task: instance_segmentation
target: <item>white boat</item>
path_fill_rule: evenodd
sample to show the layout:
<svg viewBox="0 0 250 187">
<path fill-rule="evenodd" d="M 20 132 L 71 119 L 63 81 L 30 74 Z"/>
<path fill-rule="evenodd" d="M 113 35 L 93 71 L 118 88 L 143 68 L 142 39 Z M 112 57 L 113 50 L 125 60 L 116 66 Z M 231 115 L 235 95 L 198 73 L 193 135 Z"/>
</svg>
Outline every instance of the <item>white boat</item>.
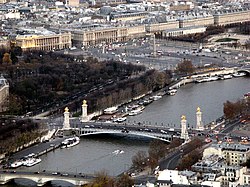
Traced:
<svg viewBox="0 0 250 187">
<path fill-rule="evenodd" d="M 204 79 L 200 78 L 198 79 L 197 80 L 196 78 L 195 83 L 200 83 L 204 82 Z"/>
<path fill-rule="evenodd" d="M 156 95 L 149 98 L 153 100 L 155 101 L 161 99 L 163 97 L 160 95 Z"/>
<path fill-rule="evenodd" d="M 12 163 L 11 163 L 10 167 L 12 168 L 16 168 L 22 166 L 23 164 L 23 162 L 21 161 L 16 161 Z"/>
<path fill-rule="evenodd" d="M 232 77 L 232 75 L 224 75 L 224 79 L 231 79 Z"/>
<path fill-rule="evenodd" d="M 120 117 L 122 118 L 118 118 L 114 119 L 114 122 L 116 122 L 120 123 L 126 121 L 127 118 L 125 117 Z"/>
<path fill-rule="evenodd" d="M 116 155 L 119 154 L 120 150 L 116 150 L 111 153 Z"/>
<path fill-rule="evenodd" d="M 123 154 L 125 152 L 122 150 L 116 150 L 111 153 L 117 155 L 119 154 Z"/>
<path fill-rule="evenodd" d="M 61 148 L 68 148 L 76 145 L 80 143 L 80 138 L 78 137 L 72 137 L 74 138 L 69 138 L 64 140 L 61 144 Z"/>
<path fill-rule="evenodd" d="M 240 73 L 235 73 L 234 72 L 233 77 L 242 77 L 246 75 L 246 73 L 242 73 L 244 72 Z"/>
<path fill-rule="evenodd" d="M 111 107 L 104 110 L 104 114 L 113 114 L 117 112 L 118 111 L 118 107 L 116 105 L 115 107 Z"/>
<path fill-rule="evenodd" d="M 219 79 L 217 76 L 212 76 L 214 77 L 210 77 L 210 81 L 215 81 Z"/>
<path fill-rule="evenodd" d="M 143 100 L 143 104 L 144 106 L 149 104 L 153 102 L 153 100 L 147 99 L 145 100 Z"/>
<path fill-rule="evenodd" d="M 173 90 L 169 90 L 167 93 L 167 94 L 172 96 L 176 94 L 177 92 L 177 90 L 175 89 L 171 89 Z"/>
<path fill-rule="evenodd" d="M 23 165 L 27 166 L 28 167 L 34 166 L 35 165 L 41 162 L 41 159 L 39 158 L 30 158 L 26 159 L 24 162 L 23 160 Z"/>
<path fill-rule="evenodd" d="M 128 115 L 131 116 L 137 115 L 141 113 L 142 113 L 142 111 L 146 108 L 143 106 L 141 106 L 129 112 Z"/>
</svg>

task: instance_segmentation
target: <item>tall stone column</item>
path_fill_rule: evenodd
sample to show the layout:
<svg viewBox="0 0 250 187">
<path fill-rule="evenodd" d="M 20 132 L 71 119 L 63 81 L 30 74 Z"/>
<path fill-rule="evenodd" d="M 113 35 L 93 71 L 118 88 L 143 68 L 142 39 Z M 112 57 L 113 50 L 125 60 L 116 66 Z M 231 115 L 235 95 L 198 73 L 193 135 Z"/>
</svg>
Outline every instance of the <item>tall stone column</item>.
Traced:
<svg viewBox="0 0 250 187">
<path fill-rule="evenodd" d="M 88 107 L 87 102 L 88 101 L 84 100 L 83 99 L 82 110 L 81 122 L 87 122 L 88 121 L 87 110 L 87 105 Z"/>
<path fill-rule="evenodd" d="M 69 117 L 69 113 L 70 115 L 69 110 L 67 106 L 65 109 L 64 116 L 63 130 L 64 129 L 69 129 L 70 128 Z"/>
<path fill-rule="evenodd" d="M 200 109 L 200 107 L 198 107 L 197 110 L 196 114 L 196 118 L 197 122 L 196 127 L 197 130 L 204 130 L 204 128 L 202 122 L 202 113 Z"/>
<path fill-rule="evenodd" d="M 187 123 L 186 116 L 184 115 L 182 115 L 181 120 L 181 139 L 188 140 L 189 139 L 188 134 L 187 127 Z"/>
</svg>

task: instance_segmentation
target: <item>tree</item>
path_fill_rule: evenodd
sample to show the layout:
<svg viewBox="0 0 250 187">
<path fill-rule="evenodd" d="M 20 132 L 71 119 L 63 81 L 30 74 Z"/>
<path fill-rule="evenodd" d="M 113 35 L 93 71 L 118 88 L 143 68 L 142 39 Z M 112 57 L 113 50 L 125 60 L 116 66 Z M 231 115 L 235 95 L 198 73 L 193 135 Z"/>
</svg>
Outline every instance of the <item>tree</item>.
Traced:
<svg viewBox="0 0 250 187">
<path fill-rule="evenodd" d="M 113 178 L 108 176 L 106 171 L 101 171 L 95 174 L 96 175 L 92 182 L 91 183 L 86 186 L 88 187 L 113 187 L 115 186 L 115 182 Z"/>
<path fill-rule="evenodd" d="M 17 56 L 21 56 L 22 54 L 22 48 L 18 46 L 16 46 L 12 48 L 12 53 L 16 54 L 14 55 Z"/>
<path fill-rule="evenodd" d="M 199 161 L 199 159 L 203 158 L 202 157 L 202 155 L 198 150 L 194 150 L 187 155 L 182 158 L 178 165 L 178 170 L 190 169 L 192 165 Z"/>
<path fill-rule="evenodd" d="M 194 72 L 194 68 L 192 63 L 191 60 L 185 59 L 180 63 L 178 63 L 177 68 L 177 70 L 181 73 L 189 74 Z"/>
<path fill-rule="evenodd" d="M 224 102 L 224 107 L 223 109 L 225 118 L 228 119 L 232 119 L 243 112 L 245 110 L 246 106 L 246 104 L 242 101 L 238 101 L 234 103 L 229 101 L 228 100 L 225 104 Z"/>
<path fill-rule="evenodd" d="M 163 88 L 165 86 L 166 82 L 166 73 L 164 72 L 157 72 L 156 75 L 155 80 L 156 78 L 156 84 L 159 88 Z"/>
<path fill-rule="evenodd" d="M 11 64 L 12 62 L 10 54 L 6 52 L 6 54 L 5 52 L 3 57 L 2 62 L 7 64 Z"/>
<path fill-rule="evenodd" d="M 116 187 L 132 187 L 134 185 L 134 181 L 128 174 L 124 174 L 122 175 L 117 179 L 116 183 Z"/>
<path fill-rule="evenodd" d="M 161 157 L 162 159 L 165 155 L 167 151 L 167 145 L 162 141 L 158 140 L 154 140 L 150 142 L 148 153 L 149 153 L 149 159 L 156 160 L 158 162 Z"/>
<path fill-rule="evenodd" d="M 132 157 L 132 167 L 136 169 L 137 170 L 143 170 L 145 168 L 147 160 L 147 156 L 145 151 L 139 151 L 136 155 Z"/>
<path fill-rule="evenodd" d="M 170 149 L 180 146 L 182 144 L 182 140 L 178 138 L 174 138 L 170 143 L 168 146 L 168 149 Z"/>
</svg>

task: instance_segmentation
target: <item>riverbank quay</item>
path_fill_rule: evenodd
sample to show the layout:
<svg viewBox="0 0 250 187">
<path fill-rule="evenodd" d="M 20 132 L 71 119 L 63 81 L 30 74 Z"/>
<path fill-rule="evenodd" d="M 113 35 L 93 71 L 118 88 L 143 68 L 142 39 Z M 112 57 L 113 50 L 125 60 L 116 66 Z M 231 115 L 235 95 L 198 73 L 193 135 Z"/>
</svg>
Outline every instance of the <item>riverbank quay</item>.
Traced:
<svg viewBox="0 0 250 187">
<path fill-rule="evenodd" d="M 233 74 L 237 72 L 237 69 L 235 68 L 223 68 L 219 70 L 208 71 L 203 73 L 196 73 L 192 75 L 186 76 L 181 77 L 169 86 L 169 90 L 173 89 L 177 89 L 181 87 L 183 85 L 185 85 L 189 83 L 193 83 L 197 81 L 199 79 L 207 77 L 221 76 Z M 223 80 L 221 79 L 216 79 L 219 80 Z"/>
<path fill-rule="evenodd" d="M 203 78 L 207 80 L 203 82 L 206 83 L 212 81 L 224 81 L 223 76 L 226 75 L 232 75 L 237 72 L 238 68 L 223 68 L 221 69 L 208 71 L 204 73 L 197 73 L 192 75 L 184 76 L 177 79 L 179 80 L 174 80 L 171 84 L 166 86 L 161 89 L 154 92 L 150 92 L 141 96 L 130 100 L 125 103 L 120 104 L 122 105 L 117 105 L 118 110 L 119 111 L 111 115 L 105 115 L 101 114 L 101 115 L 94 118 L 93 119 L 97 121 L 102 121 L 102 122 L 115 120 L 115 119 L 120 117 L 127 116 L 129 111 L 127 110 L 133 110 L 130 108 L 138 106 L 143 105 L 146 107 L 157 100 L 159 100 L 166 95 L 174 96 L 178 91 L 179 88 L 187 84 L 194 83 Z M 129 116 L 127 120 L 128 123 L 133 122 L 132 118 Z M 212 78 L 209 81 L 208 78 Z M 221 78 L 218 77 L 221 76 Z M 137 113 L 140 114 L 140 112 Z M 140 122 L 143 123 L 143 121 Z"/>
<path fill-rule="evenodd" d="M 34 157 L 39 157 L 50 152 L 55 150 L 55 149 L 59 148 L 61 143 L 65 138 L 56 138 L 48 141 L 39 143 L 24 149 L 20 151 L 15 153 L 9 157 L 6 158 L 5 165 L 0 165 L 1 169 L 3 167 L 8 167 L 8 164 L 21 159 L 28 155 L 33 154 L 34 154 Z"/>
</svg>

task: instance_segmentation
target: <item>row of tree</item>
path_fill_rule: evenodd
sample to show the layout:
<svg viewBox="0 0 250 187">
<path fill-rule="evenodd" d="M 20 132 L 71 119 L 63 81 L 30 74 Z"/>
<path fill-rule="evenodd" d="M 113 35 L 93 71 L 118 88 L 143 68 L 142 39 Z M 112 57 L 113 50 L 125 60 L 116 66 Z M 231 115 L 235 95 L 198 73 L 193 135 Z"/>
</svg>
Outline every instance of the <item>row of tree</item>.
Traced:
<svg viewBox="0 0 250 187">
<path fill-rule="evenodd" d="M 151 142 L 150 143 L 148 153 L 147 153 L 144 151 L 139 151 L 136 155 L 132 157 L 132 168 L 137 171 L 141 171 L 148 167 L 149 168 L 153 171 L 159 163 L 160 159 L 162 159 L 163 158 L 173 150 L 173 148 L 178 147 L 183 142 L 179 139 L 173 139 L 173 140 L 171 143 L 167 144 L 162 141 L 158 140 L 154 140 Z"/>
<path fill-rule="evenodd" d="M 10 154 L 14 152 L 19 148 L 20 148 L 24 145 L 29 143 L 29 142 L 33 141 L 39 137 L 41 137 L 46 131 L 44 128 L 43 124 L 41 124 L 35 123 L 30 120 L 17 120 L 13 118 L 3 118 L 3 116 L 0 120 L 1 125 L 0 128 L 0 154 L 1 154 L 5 153 Z"/>
<path fill-rule="evenodd" d="M 224 117 L 229 120 L 235 119 L 235 117 L 242 115 L 249 115 L 250 107 L 250 98 L 246 99 L 239 100 L 235 102 L 226 101 L 226 103 L 224 103 L 224 107 L 223 109 L 224 113 Z"/>
<path fill-rule="evenodd" d="M 126 173 L 121 175 L 120 177 L 116 178 L 115 178 L 108 176 L 107 172 L 103 171 L 99 171 L 101 172 L 96 173 L 96 175 L 93 181 L 89 184 L 84 187 L 132 187 L 134 184 L 134 180 L 127 174 Z"/>
<path fill-rule="evenodd" d="M 141 82 L 152 81 L 151 85 L 148 87 L 160 87 L 166 83 L 165 79 L 166 75 L 159 73 L 155 78 L 156 80 L 151 79 L 142 81 L 139 79 L 141 72 L 145 72 L 145 67 L 141 66 L 137 66 L 130 64 L 126 64 L 114 61 L 106 61 L 100 62 L 94 58 L 75 57 L 67 55 L 50 52 L 36 51 L 27 51 L 22 53 L 17 64 L 10 64 L 6 66 L 0 66 L 0 71 L 7 77 L 10 84 L 10 92 L 12 95 L 10 99 L 11 109 L 10 113 L 15 114 L 23 113 L 37 109 L 38 107 L 46 109 L 47 108 L 62 103 L 63 100 L 69 100 L 73 96 L 81 98 L 81 95 L 85 95 L 89 93 L 89 90 L 93 89 L 97 90 L 100 87 L 107 87 L 107 82 L 113 82 L 112 92 L 115 91 L 114 95 L 118 93 L 123 98 L 127 98 L 131 95 L 122 96 L 121 90 L 124 90 L 132 84 L 133 86 L 132 91 L 134 95 L 142 93 L 142 89 L 147 90 L 151 88 L 142 88 Z M 93 103 L 93 110 L 98 108 L 101 103 L 108 106 L 114 103 L 115 101 L 109 103 L 104 99 L 109 100 L 106 96 L 110 95 L 109 90 L 95 91 L 94 99 L 99 98 L 97 103 Z M 130 81 L 123 81 L 132 76 L 135 76 L 136 78 Z M 156 74 L 154 71 L 148 74 Z"/>
<path fill-rule="evenodd" d="M 178 170 L 181 170 L 190 169 L 192 165 L 196 163 L 197 161 L 201 159 L 202 156 L 200 151 L 199 150 L 204 143 L 203 141 L 198 138 L 194 138 L 182 148 L 183 152 L 182 153 L 182 157 L 177 166 Z"/>
</svg>

